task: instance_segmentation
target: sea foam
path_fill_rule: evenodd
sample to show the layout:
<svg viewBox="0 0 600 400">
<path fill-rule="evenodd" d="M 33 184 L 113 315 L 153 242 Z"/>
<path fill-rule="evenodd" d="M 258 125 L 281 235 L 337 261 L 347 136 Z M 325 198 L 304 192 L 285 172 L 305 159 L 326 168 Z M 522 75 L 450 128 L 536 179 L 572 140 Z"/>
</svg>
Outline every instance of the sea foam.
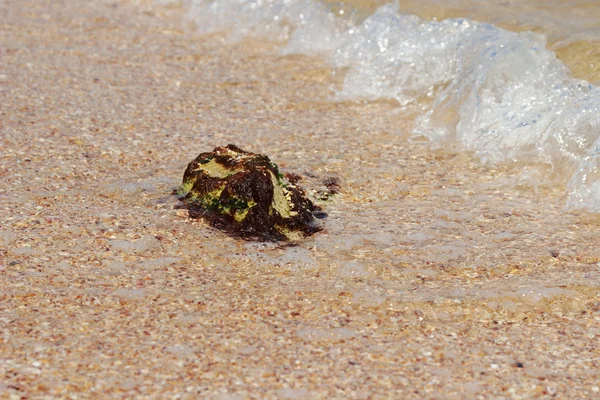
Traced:
<svg viewBox="0 0 600 400">
<path fill-rule="evenodd" d="M 321 3 L 307 0 L 266 1 L 262 0 L 187 0 L 188 14 L 203 33 L 223 32 L 228 40 L 238 40 L 245 37 L 258 37 L 281 43 L 281 53 L 319 54 L 327 58 L 336 70 L 345 72 L 343 84 L 332 100 L 349 100 L 364 101 L 393 100 L 401 107 L 420 107 L 422 111 L 415 124 L 414 134 L 428 137 L 434 147 L 450 144 L 475 152 L 484 163 L 494 164 L 515 162 L 540 167 L 549 181 L 557 181 L 566 186 L 566 207 L 600 212 L 600 89 L 585 81 L 572 78 L 569 71 L 546 45 L 546 36 L 533 32 L 510 32 L 494 25 L 461 18 L 438 21 L 427 21 L 413 15 L 403 15 L 395 4 L 386 4 L 358 24 Z"/>
</svg>

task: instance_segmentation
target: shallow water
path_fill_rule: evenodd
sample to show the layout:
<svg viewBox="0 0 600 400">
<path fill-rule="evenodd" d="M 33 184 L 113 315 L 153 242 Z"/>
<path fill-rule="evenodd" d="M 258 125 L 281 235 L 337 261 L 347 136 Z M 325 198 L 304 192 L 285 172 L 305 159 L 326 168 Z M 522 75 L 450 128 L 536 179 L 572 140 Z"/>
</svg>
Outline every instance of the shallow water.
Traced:
<svg viewBox="0 0 600 400">
<path fill-rule="evenodd" d="M 285 55 L 298 54 L 317 55 L 331 64 L 333 73 L 341 80 L 328 100 L 333 101 L 390 101 L 397 104 L 403 119 L 417 115 L 411 135 L 428 137 L 433 148 L 450 146 L 474 152 L 482 162 L 494 165 L 521 163 L 538 171 L 528 184 L 536 186 L 540 181 L 564 186 L 566 208 L 600 212 L 600 167 L 599 163 L 600 91 L 594 84 L 600 59 L 596 45 L 600 36 L 600 25 L 595 17 L 600 7 L 587 3 L 570 4 L 567 12 L 561 4 L 526 2 L 519 3 L 493 2 L 483 5 L 477 2 L 406 2 L 392 4 L 375 2 L 323 3 L 305 0 L 270 2 L 238 0 L 209 1 L 186 1 L 188 18 L 196 24 L 201 34 L 220 34 L 228 43 L 250 38 L 265 38 L 279 45 L 278 52 Z M 532 176 L 526 171 L 524 179 Z"/>
<path fill-rule="evenodd" d="M 505 1 L 482 5 L 478 2 L 423 2 L 415 3 L 286 1 L 278 2 L 220 0 L 212 2 L 188 1 L 182 6 L 201 35 L 232 49 L 257 47 L 256 39 L 268 38 L 272 46 L 253 51 L 274 74 L 287 73 L 271 63 L 274 56 L 296 65 L 291 79 L 319 85 L 320 89 L 289 108 L 298 114 L 300 103 L 310 111 L 302 118 L 319 121 L 310 135 L 282 126 L 276 137 L 293 136 L 293 145 L 282 153 L 290 169 L 305 175 L 304 187 L 314 187 L 329 174 L 342 179 L 344 192 L 323 206 L 329 211 L 325 232 L 307 240 L 300 248 L 283 249 L 275 245 L 247 246 L 230 263 L 252 263 L 267 269 L 277 266 L 296 271 L 326 271 L 342 290 L 351 288 L 357 299 L 373 298 L 376 303 L 449 300 L 465 301 L 511 297 L 510 307 L 521 310 L 544 299 L 572 299 L 577 296 L 566 288 L 583 284 L 596 286 L 600 277 L 596 272 L 577 272 L 583 249 L 595 245 L 595 224 L 584 237 L 569 232 L 590 214 L 568 212 L 577 209 L 597 211 L 600 206 L 595 147 L 599 137 L 600 91 L 590 83 L 575 79 L 571 70 L 557 58 L 551 48 L 584 38 L 595 41 L 600 25 L 594 18 L 578 24 L 553 17 L 564 14 L 560 4 L 525 2 L 509 6 Z M 355 112 L 368 112 L 373 116 L 369 128 L 359 126 L 353 135 L 329 129 Z M 268 148 L 270 132 L 251 134 Z M 233 89 L 242 100 L 251 90 L 236 84 Z M 587 6 L 582 3 L 568 10 L 574 17 Z M 561 267 L 572 262 L 568 278 Z M 593 75 L 593 56 L 585 73 Z M 250 80 L 260 80 L 249 66 Z M 328 279 L 322 285 L 324 291 L 331 291 Z M 470 280 L 487 280 L 471 287 Z M 418 294 L 409 289 L 419 282 Z M 592 16 L 597 10 L 592 6 L 587 15 Z M 303 278 L 295 283 L 306 288 Z M 323 124 L 322 113 L 330 114 Z"/>
</svg>

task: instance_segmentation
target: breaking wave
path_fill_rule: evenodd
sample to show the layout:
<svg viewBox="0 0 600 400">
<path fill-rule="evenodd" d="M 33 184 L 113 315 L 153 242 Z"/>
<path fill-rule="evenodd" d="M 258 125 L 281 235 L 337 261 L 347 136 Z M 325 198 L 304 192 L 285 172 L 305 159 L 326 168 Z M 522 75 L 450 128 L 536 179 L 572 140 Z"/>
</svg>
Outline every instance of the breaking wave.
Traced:
<svg viewBox="0 0 600 400">
<path fill-rule="evenodd" d="M 403 15 L 396 4 L 386 4 L 364 18 L 344 8 L 335 9 L 323 3 L 309 0 L 268 1 L 264 0 L 187 0 L 185 4 L 189 16 L 203 33 L 223 32 L 233 41 L 248 37 L 264 38 L 280 43 L 282 53 L 320 55 L 327 58 L 335 68 L 345 72 L 343 84 L 332 100 L 378 101 L 391 100 L 406 108 L 419 106 L 425 109 L 416 120 L 413 134 L 428 137 L 434 146 L 453 144 L 476 153 L 483 162 L 494 164 L 513 162 L 536 165 L 546 170 L 547 179 L 557 179 L 566 185 L 566 208 L 600 212 L 600 89 L 588 82 L 573 78 L 568 68 L 547 47 L 545 35 L 533 32 L 512 32 L 494 25 L 462 18 L 428 21 L 413 15 Z"/>
</svg>

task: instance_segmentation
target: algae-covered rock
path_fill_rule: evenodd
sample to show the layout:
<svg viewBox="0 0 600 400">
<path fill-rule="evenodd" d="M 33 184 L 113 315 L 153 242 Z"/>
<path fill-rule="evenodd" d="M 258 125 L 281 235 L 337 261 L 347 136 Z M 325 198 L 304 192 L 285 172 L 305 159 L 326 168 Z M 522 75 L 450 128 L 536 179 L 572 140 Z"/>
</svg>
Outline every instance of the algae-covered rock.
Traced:
<svg viewBox="0 0 600 400">
<path fill-rule="evenodd" d="M 265 240 L 298 240 L 321 229 L 315 223 L 313 212 L 320 210 L 305 195 L 302 189 L 294 183 L 298 180 L 293 178 L 289 180 L 280 173 L 278 167 L 266 156 L 245 151 L 232 144 L 225 147 L 217 147 L 211 152 L 202 153 L 189 164 L 184 174 L 182 185 L 178 188 L 178 194 L 191 211 L 195 211 L 209 220 L 212 224 L 243 237 Z"/>
</svg>

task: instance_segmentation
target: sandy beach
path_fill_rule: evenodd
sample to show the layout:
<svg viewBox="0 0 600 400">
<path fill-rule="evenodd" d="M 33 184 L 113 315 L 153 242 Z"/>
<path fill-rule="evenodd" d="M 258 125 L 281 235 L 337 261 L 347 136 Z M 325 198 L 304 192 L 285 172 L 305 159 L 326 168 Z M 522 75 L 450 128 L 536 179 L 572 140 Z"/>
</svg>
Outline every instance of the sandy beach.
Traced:
<svg viewBox="0 0 600 400">
<path fill-rule="evenodd" d="M 600 216 L 563 209 L 562 185 L 521 186 L 521 166 L 485 167 L 471 155 L 447 149 L 432 150 L 428 141 L 409 137 L 411 119 L 386 102 L 358 104 L 327 101 L 338 81 L 324 61 L 307 57 L 280 55 L 272 44 L 254 42 L 224 43 L 218 35 L 200 37 L 186 24 L 181 6 L 160 6 L 147 1 L 32 0 L 26 3 L 8 0 L 0 6 L 0 399 L 60 398 L 357 399 L 466 399 L 593 398 L 600 395 Z M 323 231 L 292 246 L 237 240 L 190 216 L 171 192 L 179 185 L 186 166 L 198 154 L 229 143 L 267 155 L 285 171 L 303 175 L 301 184 L 309 193 L 331 176 L 340 180 L 341 192 L 321 205 L 328 214 Z"/>
</svg>

